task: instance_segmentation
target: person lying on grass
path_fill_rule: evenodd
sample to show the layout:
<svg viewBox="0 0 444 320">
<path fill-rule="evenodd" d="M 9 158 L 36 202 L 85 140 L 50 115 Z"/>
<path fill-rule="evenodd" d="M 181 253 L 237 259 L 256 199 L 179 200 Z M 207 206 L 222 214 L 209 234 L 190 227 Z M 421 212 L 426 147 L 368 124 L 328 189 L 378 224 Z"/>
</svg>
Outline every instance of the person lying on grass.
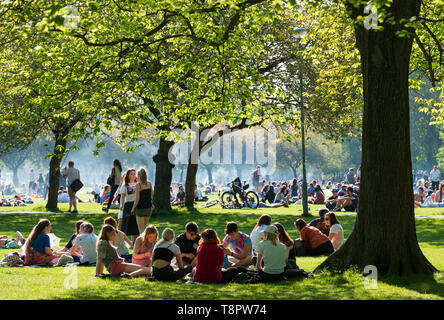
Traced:
<svg viewBox="0 0 444 320">
<path fill-rule="evenodd" d="M 111 275 L 118 275 L 129 278 L 139 276 L 150 276 L 151 274 L 150 268 L 124 262 L 124 260 L 118 254 L 116 248 L 112 244 L 116 234 L 115 228 L 112 226 L 107 224 L 102 227 L 99 235 L 97 245 L 97 253 L 96 276 L 101 276 L 105 267 Z"/>
</svg>

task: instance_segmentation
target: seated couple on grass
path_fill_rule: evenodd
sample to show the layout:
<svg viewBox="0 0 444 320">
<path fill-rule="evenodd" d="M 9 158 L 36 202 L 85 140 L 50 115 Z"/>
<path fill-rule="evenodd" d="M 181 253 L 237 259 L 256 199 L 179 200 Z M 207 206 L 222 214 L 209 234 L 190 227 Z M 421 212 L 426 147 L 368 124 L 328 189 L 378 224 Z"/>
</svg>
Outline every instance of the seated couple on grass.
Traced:
<svg viewBox="0 0 444 320">
<path fill-rule="evenodd" d="M 303 219 L 296 220 L 294 224 L 297 230 L 300 234 L 300 239 L 295 243 L 296 251 L 298 256 L 312 256 L 329 255 L 340 248 L 345 241 L 344 238 L 344 231 L 338 220 L 333 212 L 325 212 L 324 210 L 320 210 L 320 218 L 312 221 L 309 226 Z"/>
<path fill-rule="evenodd" d="M 49 220 L 45 219 L 41 219 L 38 224 L 34 227 L 23 248 L 24 260 L 24 266 L 35 265 L 63 265 L 67 263 L 76 262 L 82 265 L 92 265 L 96 263 L 96 256 L 97 256 L 95 247 L 97 240 L 97 236 L 93 233 L 94 229 L 93 224 L 84 221 L 78 225 L 78 235 L 72 240 L 70 249 L 65 248 L 55 253 L 51 248 L 50 239 L 48 235 L 51 229 L 51 224 Z"/>
</svg>

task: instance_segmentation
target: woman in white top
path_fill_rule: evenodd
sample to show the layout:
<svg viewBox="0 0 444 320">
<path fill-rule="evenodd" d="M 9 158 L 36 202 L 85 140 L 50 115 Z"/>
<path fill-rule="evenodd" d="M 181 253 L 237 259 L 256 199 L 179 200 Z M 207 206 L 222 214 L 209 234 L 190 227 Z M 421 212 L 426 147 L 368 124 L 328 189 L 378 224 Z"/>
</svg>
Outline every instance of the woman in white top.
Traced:
<svg viewBox="0 0 444 320">
<path fill-rule="evenodd" d="M 271 224 L 272 218 L 271 220 L 271 216 L 264 214 L 259 219 L 257 223 L 253 229 L 250 235 L 250 238 L 252 242 L 252 250 L 256 250 L 257 246 L 262 239 L 264 235 L 263 232 L 267 226 Z"/>
<path fill-rule="evenodd" d="M 329 234 L 329 238 L 332 243 L 333 247 L 335 251 L 339 249 L 342 245 L 344 242 L 344 232 L 342 227 L 340 224 L 339 220 L 338 220 L 333 212 L 330 212 L 325 215 L 325 223 L 329 228 L 330 226 Z"/>
<path fill-rule="evenodd" d="M 122 185 L 120 195 L 121 193 L 121 202 L 120 209 L 123 210 L 122 229 L 121 231 L 125 233 L 128 236 L 132 236 L 132 241 L 134 242 L 136 238 L 140 234 L 137 223 L 135 214 L 131 212 L 136 198 L 136 190 L 137 182 L 136 171 L 133 169 L 129 169 L 126 173 L 125 179 Z"/>
</svg>

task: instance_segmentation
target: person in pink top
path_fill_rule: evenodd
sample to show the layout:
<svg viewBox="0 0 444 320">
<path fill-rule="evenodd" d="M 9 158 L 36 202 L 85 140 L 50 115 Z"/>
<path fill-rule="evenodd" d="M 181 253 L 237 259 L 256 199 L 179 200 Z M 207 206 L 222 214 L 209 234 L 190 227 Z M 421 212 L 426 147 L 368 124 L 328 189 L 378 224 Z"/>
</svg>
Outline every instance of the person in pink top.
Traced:
<svg viewBox="0 0 444 320">
<path fill-rule="evenodd" d="M 152 224 L 147 226 L 143 232 L 135 241 L 132 259 L 132 263 L 142 266 L 151 267 L 152 261 L 153 248 L 157 241 L 158 237 L 158 231 L 156 227 Z"/>
<path fill-rule="evenodd" d="M 314 227 L 307 225 L 303 219 L 299 219 L 294 222 L 296 229 L 300 232 L 301 239 L 305 241 L 305 255 L 312 256 L 317 256 L 326 254 L 328 255 L 334 252 L 333 246 L 329 238 L 318 229 Z"/>
<path fill-rule="evenodd" d="M 219 283 L 217 282 L 226 283 L 232 280 L 241 270 L 235 267 L 225 269 L 221 269 L 224 264 L 224 249 L 219 246 L 221 242 L 217 235 L 216 231 L 212 229 L 205 229 L 201 234 L 201 239 L 199 242 L 199 246 L 197 250 L 196 261 L 196 266 L 194 269 L 193 282 Z"/>
</svg>

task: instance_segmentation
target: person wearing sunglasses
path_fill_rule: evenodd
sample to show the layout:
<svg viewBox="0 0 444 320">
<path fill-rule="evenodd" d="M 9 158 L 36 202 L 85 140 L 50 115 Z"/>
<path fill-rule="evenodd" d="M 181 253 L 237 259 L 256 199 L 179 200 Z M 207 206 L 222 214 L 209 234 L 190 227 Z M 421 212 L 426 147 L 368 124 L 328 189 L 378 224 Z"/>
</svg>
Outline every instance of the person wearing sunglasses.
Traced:
<svg viewBox="0 0 444 320">
<path fill-rule="evenodd" d="M 182 261 L 184 265 L 190 264 L 195 268 L 196 262 L 197 249 L 199 245 L 199 241 L 201 238 L 198 232 L 198 227 L 197 223 L 193 222 L 188 222 L 185 227 L 185 232 L 181 234 L 176 238 L 175 243 L 180 248 Z"/>
</svg>

